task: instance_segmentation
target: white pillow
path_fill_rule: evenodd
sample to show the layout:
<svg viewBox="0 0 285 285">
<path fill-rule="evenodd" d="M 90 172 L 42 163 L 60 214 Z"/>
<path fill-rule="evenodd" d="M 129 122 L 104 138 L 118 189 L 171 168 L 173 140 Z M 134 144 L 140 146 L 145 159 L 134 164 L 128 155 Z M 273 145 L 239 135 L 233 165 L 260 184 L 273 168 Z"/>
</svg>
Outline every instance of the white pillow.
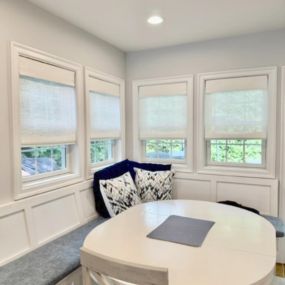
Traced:
<svg viewBox="0 0 285 285">
<path fill-rule="evenodd" d="M 136 174 L 136 180 L 135 178 L 137 189 L 138 189 L 138 193 L 142 201 L 142 202 L 146 202 L 160 200 L 168 200 L 172 199 L 172 191 L 173 185 L 172 187 L 173 181 L 174 171 L 170 170 L 164 171 L 147 171 L 139 168 L 135 168 Z"/>
<path fill-rule="evenodd" d="M 142 203 L 138 195 L 136 187 L 131 176 L 129 172 L 128 172 L 116 178 L 105 180 L 99 180 L 100 186 L 100 191 L 104 200 L 105 204 L 110 216 L 112 217 L 137 204 Z"/>
</svg>

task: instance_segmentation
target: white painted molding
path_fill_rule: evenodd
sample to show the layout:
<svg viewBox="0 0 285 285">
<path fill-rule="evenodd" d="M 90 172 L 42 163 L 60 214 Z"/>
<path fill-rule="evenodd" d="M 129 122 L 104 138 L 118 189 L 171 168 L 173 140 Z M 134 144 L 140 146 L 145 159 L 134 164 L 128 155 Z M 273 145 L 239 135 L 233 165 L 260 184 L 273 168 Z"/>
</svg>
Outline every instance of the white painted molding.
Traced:
<svg viewBox="0 0 285 285">
<path fill-rule="evenodd" d="M 91 179 L 95 171 L 97 171 L 97 167 L 95 168 L 90 165 L 90 122 L 89 118 L 90 114 L 89 105 L 90 107 L 89 100 L 90 82 L 90 78 L 94 78 L 102 80 L 113 83 L 119 85 L 120 104 L 121 124 L 121 134 L 120 138 L 117 143 L 115 151 L 115 160 L 118 161 L 125 159 L 125 150 L 126 132 L 125 128 L 126 124 L 125 119 L 125 81 L 121 78 L 99 71 L 89 67 L 85 67 L 84 73 L 85 93 L 85 116 L 86 136 L 85 143 L 86 151 L 86 161 L 85 165 L 86 173 L 86 179 Z M 103 165 L 98 165 L 98 169 L 108 166 L 107 163 Z"/>
<path fill-rule="evenodd" d="M 197 158 L 197 169 L 198 173 L 204 174 L 225 175 L 245 177 L 276 178 L 275 169 L 276 147 L 276 114 L 277 80 L 277 67 L 264 67 L 262 68 L 254 68 L 214 72 L 198 74 L 197 79 L 197 134 L 196 143 L 197 141 L 197 152 L 199 155 Z M 260 75 L 268 75 L 269 83 L 268 89 L 270 98 L 269 103 L 269 115 L 268 132 L 266 156 L 266 168 L 264 169 L 240 167 L 220 166 L 210 166 L 206 165 L 206 151 L 204 135 L 204 97 L 205 81 L 210 80 L 224 78 L 230 78 L 246 76 L 257 76 Z"/>
<path fill-rule="evenodd" d="M 45 244 L 50 241 L 71 231 L 93 219 L 97 216 L 91 184 L 89 181 L 79 184 L 70 186 L 54 191 L 17 201 L 9 203 L 0 207 L 0 231 L 5 233 L 6 238 L 1 240 L 0 249 L 0 266 L 5 264 Z"/>
<path fill-rule="evenodd" d="M 193 159 L 194 155 L 194 149 L 193 145 L 194 141 L 194 127 L 193 102 L 194 98 L 193 75 L 191 74 L 189 75 L 173 76 L 171 77 L 155 78 L 139 80 L 134 80 L 132 83 L 133 114 L 133 149 L 134 159 L 138 161 L 143 161 L 142 149 L 142 145 L 139 139 L 139 110 L 138 106 L 139 88 L 140 86 L 155 85 L 174 83 L 179 83 L 184 82 L 187 84 L 188 112 L 187 140 L 186 147 L 187 147 L 186 154 L 186 163 L 183 165 L 177 164 L 177 168 L 180 169 L 186 168 L 188 172 L 192 172 L 194 163 Z M 168 163 L 166 160 L 164 163 Z"/>
<path fill-rule="evenodd" d="M 84 142 L 85 138 L 84 119 L 84 107 L 83 84 L 83 69 L 82 65 L 36 49 L 15 42 L 11 42 L 11 91 L 10 110 L 12 126 L 12 148 L 13 172 L 13 187 L 15 200 L 24 198 L 70 185 L 76 183 L 82 182 L 84 177 Z M 55 177 L 40 180 L 36 183 L 23 182 L 21 172 L 21 154 L 20 121 L 19 83 L 19 56 L 23 56 L 54 65 L 75 72 L 75 86 L 77 105 L 77 139 L 76 145 L 73 150 L 72 163 L 70 173 Z"/>
<path fill-rule="evenodd" d="M 285 152 L 285 98 L 285 66 L 284 66 L 280 69 L 282 69 L 281 80 L 281 121 L 280 126 L 281 136 L 280 151 L 281 155 L 280 164 L 280 181 L 279 202 L 279 208 L 280 210 L 279 215 L 280 217 L 283 221 L 285 224 Z M 278 254 L 277 258 L 278 262 L 283 263 L 285 263 L 285 239 L 283 238 L 278 240 Z"/>
</svg>

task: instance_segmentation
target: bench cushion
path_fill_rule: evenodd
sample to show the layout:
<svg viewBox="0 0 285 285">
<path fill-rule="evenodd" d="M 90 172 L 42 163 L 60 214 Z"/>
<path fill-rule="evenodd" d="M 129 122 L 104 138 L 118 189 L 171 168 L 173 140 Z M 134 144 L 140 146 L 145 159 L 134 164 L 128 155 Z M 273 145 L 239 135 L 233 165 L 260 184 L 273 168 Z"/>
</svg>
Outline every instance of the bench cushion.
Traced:
<svg viewBox="0 0 285 285">
<path fill-rule="evenodd" d="M 54 285 L 80 266 L 80 249 L 86 236 L 92 229 L 106 220 L 106 219 L 99 217 L 83 226 L 49 243 L 0 268 L 0 285 Z"/>
<path fill-rule="evenodd" d="M 276 231 L 276 237 L 279 238 L 284 237 L 285 235 L 285 226 L 280 218 L 272 216 L 266 215 L 262 215 L 265 219 L 269 221 L 274 227 Z"/>
</svg>

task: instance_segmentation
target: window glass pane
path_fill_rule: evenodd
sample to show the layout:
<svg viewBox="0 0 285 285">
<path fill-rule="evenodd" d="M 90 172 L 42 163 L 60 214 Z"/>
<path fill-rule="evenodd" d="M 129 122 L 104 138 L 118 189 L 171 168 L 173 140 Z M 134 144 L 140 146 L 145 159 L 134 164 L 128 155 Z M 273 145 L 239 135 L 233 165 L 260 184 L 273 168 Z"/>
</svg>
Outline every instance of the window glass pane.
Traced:
<svg viewBox="0 0 285 285">
<path fill-rule="evenodd" d="M 247 139 L 249 140 L 238 139 L 222 140 L 216 139 L 207 141 L 208 147 L 208 156 L 210 159 L 209 163 L 226 164 L 247 165 L 262 166 L 264 163 L 264 156 L 263 152 L 265 141 L 260 139 Z"/>
<path fill-rule="evenodd" d="M 247 141 L 245 148 L 245 162 L 249 164 L 262 164 L 262 145 L 261 141 L 255 140 L 251 140 L 253 141 Z"/>
<path fill-rule="evenodd" d="M 243 163 L 244 161 L 244 153 L 243 144 L 241 144 L 239 140 L 233 141 L 235 140 L 233 140 L 228 141 L 228 142 L 226 150 L 227 154 L 227 161 L 233 163 Z"/>
<path fill-rule="evenodd" d="M 224 141 L 212 140 L 211 143 L 211 161 L 224 162 L 226 161 L 226 144 Z"/>
<path fill-rule="evenodd" d="M 145 154 L 146 158 L 151 159 L 159 159 L 164 160 L 162 159 L 171 160 L 184 160 L 186 155 L 185 146 L 185 140 L 181 139 L 163 139 L 159 140 L 151 139 L 145 141 Z"/>
<path fill-rule="evenodd" d="M 21 150 L 22 176 L 30 176 L 53 172 L 61 170 L 65 170 L 67 167 L 67 163 L 66 159 L 67 155 L 67 145 L 57 145 L 55 146 L 44 146 L 22 147 Z"/>
<path fill-rule="evenodd" d="M 113 147 L 114 141 L 112 140 L 92 140 L 90 144 L 90 153 L 91 163 L 94 164 L 101 162 L 114 160 L 113 159 L 113 155 L 114 157 L 113 151 Z"/>
</svg>

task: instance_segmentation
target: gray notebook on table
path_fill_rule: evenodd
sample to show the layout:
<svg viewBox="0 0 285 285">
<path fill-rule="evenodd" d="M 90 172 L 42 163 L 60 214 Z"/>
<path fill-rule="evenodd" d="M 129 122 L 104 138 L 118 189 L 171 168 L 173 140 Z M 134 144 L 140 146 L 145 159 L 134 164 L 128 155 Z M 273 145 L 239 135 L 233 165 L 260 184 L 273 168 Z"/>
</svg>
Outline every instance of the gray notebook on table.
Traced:
<svg viewBox="0 0 285 285">
<path fill-rule="evenodd" d="M 181 216 L 171 215 L 160 225 L 150 233 L 146 236 L 150 238 L 155 239 L 177 243 L 190 246 L 197 247 L 201 246 L 209 231 L 214 224 L 214 222 L 212 221 L 196 219 Z"/>
</svg>

